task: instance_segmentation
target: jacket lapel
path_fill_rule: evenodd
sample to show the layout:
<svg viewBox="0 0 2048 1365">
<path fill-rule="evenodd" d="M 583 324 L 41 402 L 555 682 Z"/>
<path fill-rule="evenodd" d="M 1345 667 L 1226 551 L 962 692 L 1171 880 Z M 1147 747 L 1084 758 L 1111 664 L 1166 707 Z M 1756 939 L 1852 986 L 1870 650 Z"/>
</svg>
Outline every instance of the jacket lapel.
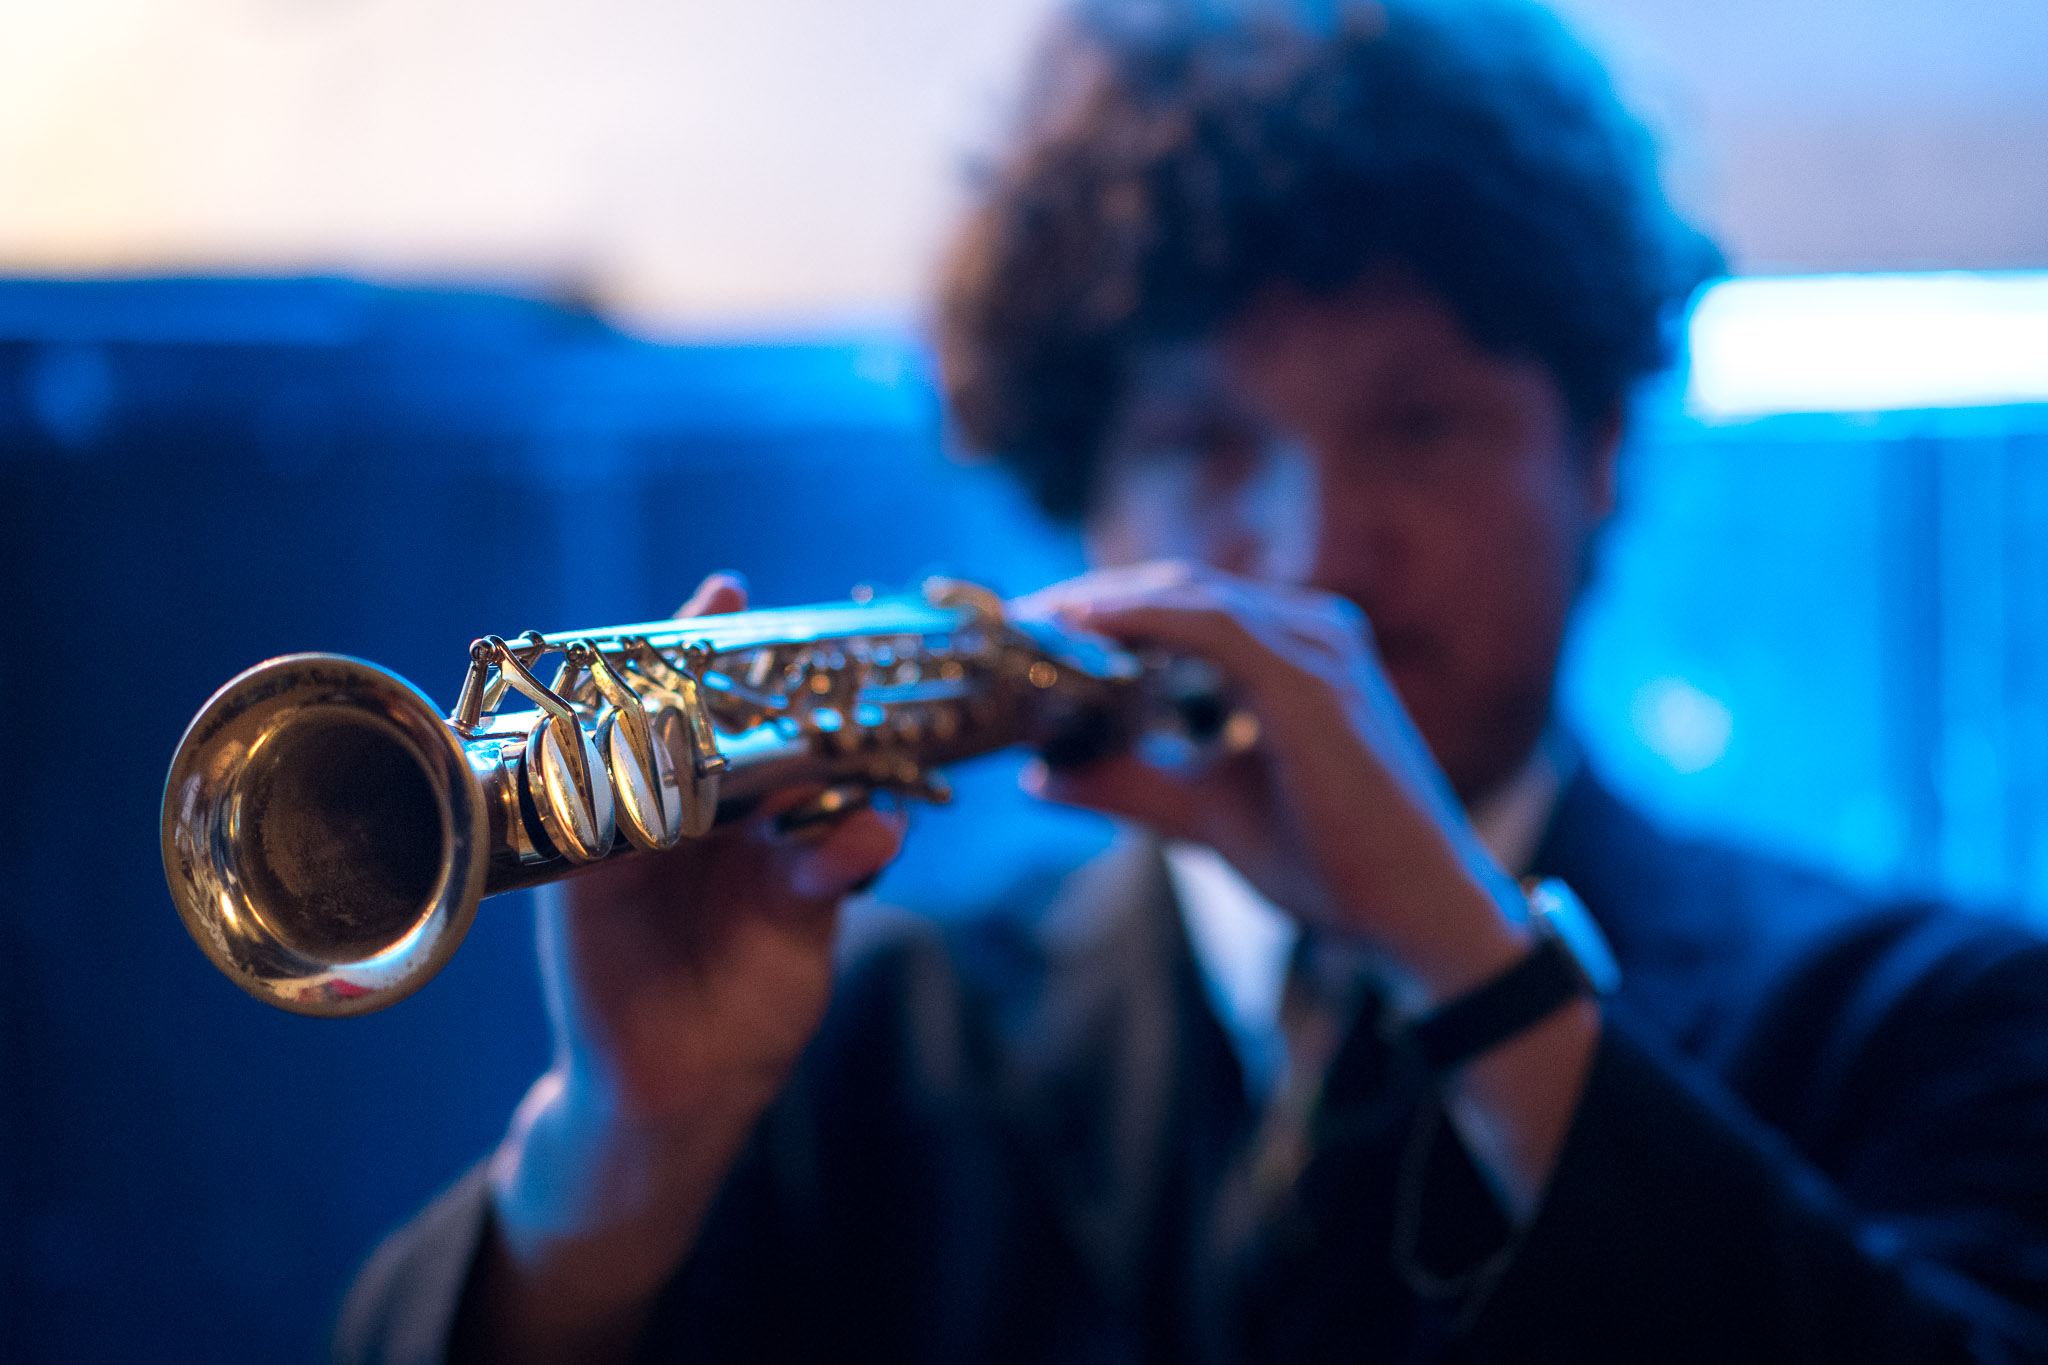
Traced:
<svg viewBox="0 0 2048 1365">
<path fill-rule="evenodd" d="M 1151 842 L 1130 839 L 1074 872 L 1034 929 L 1037 987 L 1002 1029 L 997 1098 L 1083 1261 L 1112 1303 L 1132 1303 L 1142 1294 L 1167 1163 L 1167 1145 L 1181 1058 L 1180 1021 L 1188 975 L 1188 952 L 1163 861 Z"/>
</svg>

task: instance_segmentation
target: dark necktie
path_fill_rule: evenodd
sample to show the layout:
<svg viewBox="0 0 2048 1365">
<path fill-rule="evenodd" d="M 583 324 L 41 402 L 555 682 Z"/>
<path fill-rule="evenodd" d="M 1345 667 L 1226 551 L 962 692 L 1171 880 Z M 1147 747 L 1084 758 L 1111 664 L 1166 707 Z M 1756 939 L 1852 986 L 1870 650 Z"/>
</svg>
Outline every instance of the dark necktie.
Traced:
<svg viewBox="0 0 2048 1365">
<path fill-rule="evenodd" d="M 1282 1205 L 1314 1153 L 1316 1122 L 1330 1072 L 1347 1032 L 1371 995 L 1377 1016 L 1377 1000 L 1363 954 L 1304 931 L 1290 957 L 1278 1017 L 1286 1051 L 1283 1070 L 1254 1135 L 1247 1166 L 1253 1201 L 1269 1214 Z"/>
<path fill-rule="evenodd" d="M 1426 1090 L 1421 1072 L 1383 1036 L 1386 998 L 1362 953 L 1305 934 L 1290 963 L 1280 1014 L 1288 1053 L 1281 1079 L 1214 1205 L 1207 1254 L 1211 1356 L 1217 1360 L 1337 1358 L 1368 1342 L 1367 1359 L 1405 1359 L 1417 1322 L 1411 1290 L 1396 1274 L 1388 1252 L 1395 1241 L 1396 1178 Z"/>
</svg>

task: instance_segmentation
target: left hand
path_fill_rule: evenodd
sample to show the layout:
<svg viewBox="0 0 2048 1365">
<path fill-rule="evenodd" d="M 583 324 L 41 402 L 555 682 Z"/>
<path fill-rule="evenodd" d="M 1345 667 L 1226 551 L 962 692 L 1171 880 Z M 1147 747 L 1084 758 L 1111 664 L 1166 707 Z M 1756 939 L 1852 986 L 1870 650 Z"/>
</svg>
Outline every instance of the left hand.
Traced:
<svg viewBox="0 0 2048 1365">
<path fill-rule="evenodd" d="M 1164 835 L 1205 843 L 1226 858 L 1269 899 L 1308 925 L 1365 941 L 1419 988 L 1425 1004 L 1450 998 L 1493 976 L 1528 950 L 1521 893 L 1482 847 L 1374 655 L 1365 616 L 1346 600 L 1324 593 L 1269 585 L 1186 564 L 1165 563 L 1099 571 L 1050 588 L 1019 605 L 1126 642 L 1204 658 L 1223 672 L 1237 705 L 1251 712 L 1260 726 L 1256 747 L 1192 773 L 1168 772 L 1127 753 L 1081 769 L 1045 773 L 1038 790 L 1048 798 L 1134 818 Z"/>
<path fill-rule="evenodd" d="M 1268 585 L 1177 563 L 1086 574 L 1019 604 L 1025 612 L 1048 612 L 1131 644 L 1150 645 L 1211 660 L 1261 726 L 1253 750 L 1194 774 L 1171 774 L 1126 754 L 1077 771 L 1045 772 L 1038 789 L 1050 798 L 1133 817 L 1167 836 L 1208 843 L 1278 905 L 1309 925 L 1362 940 L 1379 952 L 1419 1009 L 1433 1007 L 1473 989 L 1522 958 L 1532 943 L 1521 893 L 1485 852 L 1376 659 L 1362 612 L 1332 595 Z M 1582 997 L 1474 1059 L 1456 1073 L 1445 1093 L 1452 1119 L 1516 1219 L 1531 1217 L 1554 1170 L 1587 1081 L 1602 1025 L 1598 1004 Z"/>
</svg>

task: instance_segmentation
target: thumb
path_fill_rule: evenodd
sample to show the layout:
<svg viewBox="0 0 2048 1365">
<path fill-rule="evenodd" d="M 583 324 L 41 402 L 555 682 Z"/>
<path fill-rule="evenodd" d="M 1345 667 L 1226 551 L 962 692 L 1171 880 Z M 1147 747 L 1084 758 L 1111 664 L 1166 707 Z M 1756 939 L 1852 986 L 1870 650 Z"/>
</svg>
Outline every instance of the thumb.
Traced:
<svg viewBox="0 0 2048 1365">
<path fill-rule="evenodd" d="M 719 571 L 708 575 L 700 584 L 689 600 L 675 613 L 677 618 L 684 618 L 744 611 L 748 604 L 748 589 L 745 577 L 734 571 Z"/>
</svg>

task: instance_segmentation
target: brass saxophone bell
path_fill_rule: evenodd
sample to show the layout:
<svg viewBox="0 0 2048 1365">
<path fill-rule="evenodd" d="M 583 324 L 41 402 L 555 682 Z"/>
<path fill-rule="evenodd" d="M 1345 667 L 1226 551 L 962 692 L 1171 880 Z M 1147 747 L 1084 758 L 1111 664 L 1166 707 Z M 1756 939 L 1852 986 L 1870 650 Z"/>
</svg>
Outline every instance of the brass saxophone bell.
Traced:
<svg viewBox="0 0 2048 1365">
<path fill-rule="evenodd" d="M 374 1011 L 408 995 L 436 973 L 463 941 L 484 890 L 490 847 L 490 819 L 463 746 L 429 699 L 402 679 L 372 664 L 342 656 L 302 654 L 273 659 L 242 673 L 214 694 L 185 733 L 166 781 L 161 843 L 167 880 L 185 927 L 218 968 L 259 1000 L 302 1014 L 346 1017 Z"/>
</svg>

